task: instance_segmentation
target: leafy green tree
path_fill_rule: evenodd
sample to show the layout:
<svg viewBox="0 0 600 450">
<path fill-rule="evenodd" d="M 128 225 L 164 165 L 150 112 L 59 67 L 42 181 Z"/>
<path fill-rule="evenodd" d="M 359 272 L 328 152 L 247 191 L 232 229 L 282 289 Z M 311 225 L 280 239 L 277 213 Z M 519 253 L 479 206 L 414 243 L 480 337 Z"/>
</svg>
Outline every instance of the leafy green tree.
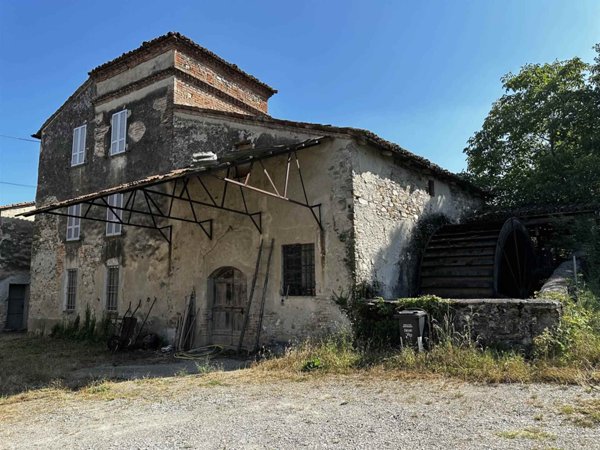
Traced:
<svg viewBox="0 0 600 450">
<path fill-rule="evenodd" d="M 598 54 L 594 64 L 589 65 L 578 58 L 545 64 L 527 64 L 516 74 L 509 73 L 501 79 L 506 93 L 494 103 L 481 129 L 469 141 L 465 151 L 468 161 L 467 177 L 493 195 L 492 203 L 496 206 L 505 207 L 600 201 L 600 44 L 595 47 Z"/>
</svg>

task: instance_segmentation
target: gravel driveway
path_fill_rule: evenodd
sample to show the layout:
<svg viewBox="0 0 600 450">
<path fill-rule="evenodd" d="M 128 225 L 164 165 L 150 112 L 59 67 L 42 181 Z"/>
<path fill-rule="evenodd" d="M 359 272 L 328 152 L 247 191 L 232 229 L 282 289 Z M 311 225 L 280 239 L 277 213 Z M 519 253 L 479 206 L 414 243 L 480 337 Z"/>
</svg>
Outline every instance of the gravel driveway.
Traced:
<svg viewBox="0 0 600 450">
<path fill-rule="evenodd" d="M 52 408 L 41 409 L 34 413 L 14 416 L 0 425 L 0 447 L 57 449 L 76 448 L 200 448 L 217 449 L 240 448 L 357 448 L 506 449 L 558 448 L 567 449 L 600 449 L 600 430 L 574 425 L 560 410 L 562 406 L 600 397 L 599 391 L 576 386 L 565 387 L 553 385 L 481 385 L 442 380 L 398 381 L 371 379 L 364 376 L 315 378 L 308 377 L 297 381 L 229 381 L 225 374 L 224 381 L 186 389 L 180 393 L 113 400 L 78 400 L 75 396 Z M 181 377 L 173 379 L 182 384 Z M 195 377 L 187 377 L 192 383 Z"/>
</svg>

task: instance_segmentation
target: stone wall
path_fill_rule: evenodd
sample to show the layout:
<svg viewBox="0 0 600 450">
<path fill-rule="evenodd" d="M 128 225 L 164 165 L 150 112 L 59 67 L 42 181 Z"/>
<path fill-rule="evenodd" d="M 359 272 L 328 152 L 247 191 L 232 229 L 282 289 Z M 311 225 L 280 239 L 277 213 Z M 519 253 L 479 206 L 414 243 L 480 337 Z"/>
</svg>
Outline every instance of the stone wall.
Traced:
<svg viewBox="0 0 600 450">
<path fill-rule="evenodd" d="M 460 300 L 450 300 L 452 310 L 453 324 L 456 331 L 464 335 L 470 335 L 473 340 L 485 346 L 491 346 L 504 349 L 519 349 L 527 352 L 531 351 L 534 338 L 542 333 L 547 329 L 553 330 L 558 326 L 562 310 L 559 302 L 540 299 L 464 299 Z"/>
<path fill-rule="evenodd" d="M 357 281 L 373 286 L 373 294 L 388 298 L 416 295 L 417 283 L 417 274 L 423 242 L 419 242 L 419 229 L 433 219 L 457 222 L 469 215 L 482 203 L 479 195 L 442 180 L 433 174 L 408 168 L 394 159 L 393 155 L 385 155 L 373 148 L 362 146 L 359 151 L 353 152 L 354 226 L 356 253 L 356 271 Z M 428 191 L 433 181 L 433 195 Z"/>
<path fill-rule="evenodd" d="M 562 311 L 560 302 L 541 299 L 457 299 L 443 300 L 449 303 L 428 302 L 424 297 L 422 302 L 407 303 L 418 305 L 429 313 L 431 322 L 435 330 L 439 326 L 443 332 L 463 343 L 471 343 L 479 347 L 521 351 L 528 355 L 532 350 L 534 339 L 546 330 L 553 330 L 558 327 Z M 384 308 L 379 301 L 368 301 L 360 311 L 364 320 L 359 330 L 364 338 L 394 346 L 400 345 L 400 324 L 398 312 L 405 308 L 400 300 L 384 300 Z M 432 333 L 434 341 L 441 336 Z"/>
</svg>

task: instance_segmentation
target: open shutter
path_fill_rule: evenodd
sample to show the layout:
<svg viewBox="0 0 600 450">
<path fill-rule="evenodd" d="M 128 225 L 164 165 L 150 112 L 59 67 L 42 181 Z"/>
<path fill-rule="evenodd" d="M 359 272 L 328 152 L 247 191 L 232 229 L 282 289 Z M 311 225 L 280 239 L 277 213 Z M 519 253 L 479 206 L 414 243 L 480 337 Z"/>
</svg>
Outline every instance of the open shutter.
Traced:
<svg viewBox="0 0 600 450">
<path fill-rule="evenodd" d="M 114 155 L 117 151 L 118 141 L 118 129 L 119 115 L 117 114 L 113 114 L 111 121 L 111 144 L 110 153 Z"/>
<path fill-rule="evenodd" d="M 125 145 L 126 143 L 127 118 L 127 112 L 125 109 L 120 115 L 121 121 L 120 119 L 119 138 L 119 151 L 123 153 L 126 149 Z"/>
<path fill-rule="evenodd" d="M 72 166 L 77 164 L 77 160 L 78 142 L 79 135 L 78 128 L 75 128 L 73 131 L 72 151 L 72 155 L 71 164 Z"/>
<path fill-rule="evenodd" d="M 124 152 L 126 149 L 126 141 L 127 119 L 127 110 L 124 110 L 117 113 L 113 114 L 111 121 L 111 143 L 110 154 L 112 155 Z"/>
<path fill-rule="evenodd" d="M 85 125 L 79 128 L 79 139 L 78 164 L 83 164 L 85 161 L 85 150 L 86 142 L 87 126 Z"/>
</svg>

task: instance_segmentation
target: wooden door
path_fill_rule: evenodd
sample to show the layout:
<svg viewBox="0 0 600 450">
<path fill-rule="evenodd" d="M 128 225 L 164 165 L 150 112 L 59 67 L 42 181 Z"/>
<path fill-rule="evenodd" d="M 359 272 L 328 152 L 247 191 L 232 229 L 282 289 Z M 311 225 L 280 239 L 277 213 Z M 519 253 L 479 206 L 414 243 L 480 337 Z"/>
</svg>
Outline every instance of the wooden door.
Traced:
<svg viewBox="0 0 600 450">
<path fill-rule="evenodd" d="M 212 343 L 226 347 L 237 346 L 244 321 L 245 308 L 247 303 L 246 286 L 246 278 L 242 272 L 233 267 L 223 267 L 214 272 L 211 276 L 212 292 Z"/>
</svg>

